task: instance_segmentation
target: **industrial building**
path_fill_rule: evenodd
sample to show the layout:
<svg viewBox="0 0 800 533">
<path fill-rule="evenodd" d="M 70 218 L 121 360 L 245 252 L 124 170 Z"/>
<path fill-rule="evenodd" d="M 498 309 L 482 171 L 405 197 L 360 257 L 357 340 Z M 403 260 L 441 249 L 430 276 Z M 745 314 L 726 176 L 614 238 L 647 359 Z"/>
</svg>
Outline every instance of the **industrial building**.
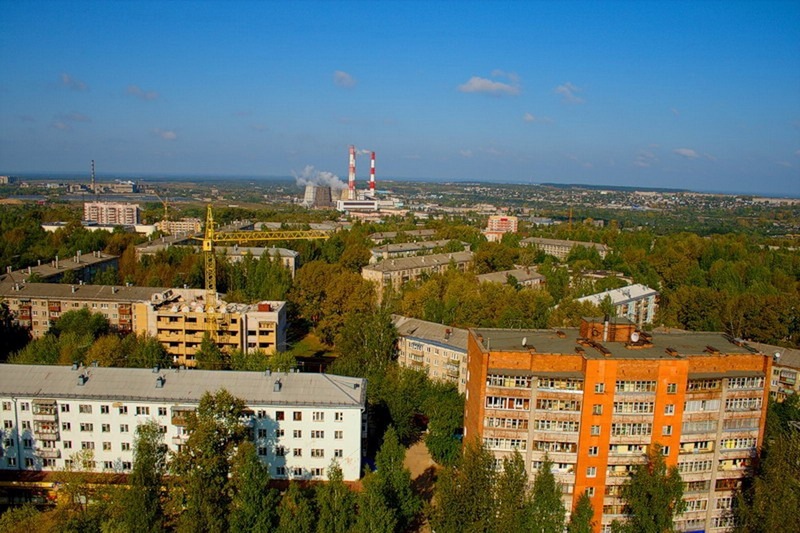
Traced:
<svg viewBox="0 0 800 533">
<path fill-rule="evenodd" d="M 416 370 L 423 370 L 431 380 L 454 383 L 461 394 L 465 391 L 467 371 L 467 330 L 445 326 L 437 323 L 396 315 L 392 315 L 392 321 L 398 333 L 397 350 L 399 365 Z"/>
<path fill-rule="evenodd" d="M 205 290 L 92 285 L 35 283 L 18 283 L 7 281 L 0 283 L 0 297 L 8 303 L 10 310 L 19 324 L 30 328 L 33 338 L 42 337 L 64 312 L 85 308 L 105 316 L 113 328 L 123 332 L 145 333 L 158 339 L 164 346 L 176 365 L 195 366 L 195 355 L 207 330 L 208 315 L 205 309 Z M 221 348 L 249 353 L 259 350 L 267 354 L 285 349 L 287 323 L 285 301 L 266 301 L 251 305 L 218 301 L 217 316 L 217 328 L 218 344 Z"/>
<path fill-rule="evenodd" d="M 95 222 L 102 225 L 136 225 L 140 223 L 140 209 L 138 204 L 96 201 L 94 202 L 85 202 L 83 220 Z"/>
<path fill-rule="evenodd" d="M 599 307 L 608 298 L 613 305 L 615 310 L 615 316 L 627 318 L 641 328 L 646 324 L 652 324 L 658 306 L 657 304 L 658 292 L 642 284 L 636 284 L 614 289 L 578 298 L 577 302 L 589 302 Z"/>
<path fill-rule="evenodd" d="M 354 481 L 360 478 L 366 435 L 366 380 L 325 374 L 142 369 L 66 366 L 0 365 L 0 416 L 3 424 L 0 442 L 0 471 L 28 474 L 38 471 L 58 471 L 74 465 L 76 453 L 86 449 L 93 452 L 91 463 L 82 465 L 90 471 L 101 473 L 130 473 L 134 459 L 134 442 L 137 425 L 151 421 L 158 423 L 170 452 L 177 452 L 188 439 L 186 428 L 187 415 L 196 410 L 203 394 L 223 389 L 246 402 L 246 424 L 262 461 L 270 467 L 270 477 L 277 479 L 324 480 L 332 461 L 339 463 L 345 480 Z"/>
<path fill-rule="evenodd" d="M 330 186 L 326 186 L 311 184 L 305 186 L 304 198 L 301 204 L 305 207 L 312 208 L 329 208 L 333 207 L 333 200 L 332 189 Z"/>
<path fill-rule="evenodd" d="M 473 253 L 468 251 L 450 253 L 389 259 L 373 265 L 369 265 L 362 268 L 362 277 L 367 280 L 376 283 L 377 294 L 381 295 L 386 288 L 391 287 L 398 289 L 406 282 L 418 279 L 424 274 L 441 273 L 452 267 L 463 272 L 467 270 L 473 261 Z"/>
<path fill-rule="evenodd" d="M 566 507 L 571 510 L 585 491 L 594 505 L 595 532 L 609 531 L 611 522 L 625 518 L 620 488 L 635 465 L 643 464 L 651 447 L 659 443 L 668 466 L 677 466 L 684 482 L 687 510 L 676 518 L 675 527 L 681 531 L 726 531 L 731 524 L 731 505 L 763 436 L 773 359 L 747 344 L 718 333 L 677 333 L 654 336 L 639 331 L 627 319 L 587 319 L 577 331 L 473 329 L 468 336 L 468 373 L 465 414 L 465 439 L 478 439 L 499 461 L 517 450 L 522 454 L 531 480 L 547 455 L 553 463 L 553 472 L 562 488 Z"/>
<path fill-rule="evenodd" d="M 574 247 L 593 248 L 597 250 L 601 258 L 604 258 L 610 251 L 606 245 L 598 243 L 554 239 L 531 237 L 520 240 L 520 245 L 524 247 L 528 246 L 537 248 L 547 254 L 552 255 L 562 261 L 566 259 Z"/>
</svg>

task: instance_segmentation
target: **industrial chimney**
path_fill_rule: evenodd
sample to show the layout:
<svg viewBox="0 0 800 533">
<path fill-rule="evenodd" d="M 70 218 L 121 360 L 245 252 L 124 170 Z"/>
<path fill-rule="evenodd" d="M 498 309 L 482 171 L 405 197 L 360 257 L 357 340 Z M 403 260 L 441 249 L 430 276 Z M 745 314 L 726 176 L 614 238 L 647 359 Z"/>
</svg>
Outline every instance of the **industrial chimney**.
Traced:
<svg viewBox="0 0 800 533">
<path fill-rule="evenodd" d="M 375 191 L 375 153 L 374 150 L 371 154 L 371 162 L 370 175 L 369 188 L 370 192 L 374 195 Z"/>
<path fill-rule="evenodd" d="M 356 159 L 355 148 L 352 144 L 349 148 L 349 156 L 350 160 L 349 167 L 348 194 L 348 200 L 355 200 L 356 198 L 355 182 L 356 176 Z"/>
</svg>

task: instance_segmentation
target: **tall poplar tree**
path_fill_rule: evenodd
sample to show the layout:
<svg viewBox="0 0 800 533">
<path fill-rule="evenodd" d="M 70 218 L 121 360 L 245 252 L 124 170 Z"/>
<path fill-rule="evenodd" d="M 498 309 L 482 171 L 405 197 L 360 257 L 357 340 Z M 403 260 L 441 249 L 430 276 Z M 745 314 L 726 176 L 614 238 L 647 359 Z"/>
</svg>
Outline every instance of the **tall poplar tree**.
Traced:
<svg viewBox="0 0 800 533">
<path fill-rule="evenodd" d="M 531 497 L 531 530 L 540 533 L 560 533 L 564 531 L 566 511 L 562 501 L 562 492 L 552 473 L 552 462 L 546 456 L 534 479 Z"/>
<path fill-rule="evenodd" d="M 497 517 L 493 529 L 498 533 L 506 533 L 525 532 L 530 530 L 529 523 L 529 515 L 530 501 L 528 487 L 528 475 L 525 469 L 524 459 L 516 449 L 512 456 L 503 460 L 503 470 L 497 477 L 495 489 L 495 497 L 497 509 Z"/>
<path fill-rule="evenodd" d="M 592 533 L 593 529 L 593 521 L 594 511 L 588 494 L 584 491 L 579 498 L 576 506 L 571 515 L 567 528 L 567 533 Z"/>
<path fill-rule="evenodd" d="M 230 532 L 235 533 L 267 533 L 273 531 L 277 520 L 277 514 L 278 496 L 275 490 L 269 488 L 269 467 L 260 459 L 252 442 L 246 441 L 239 446 L 231 472 L 230 486 L 233 494 L 230 507 L 229 518 Z"/>
<path fill-rule="evenodd" d="M 356 496 L 343 481 L 343 475 L 341 467 L 335 461 L 328 467 L 328 481 L 317 488 L 316 502 L 318 509 L 318 520 L 316 529 L 318 533 L 347 533 L 353 523 L 356 501 Z"/>
<path fill-rule="evenodd" d="M 155 533 L 163 530 L 164 515 L 161 500 L 161 486 L 166 467 L 166 447 L 156 421 L 152 420 L 137 426 L 134 447 L 134 457 L 133 466 L 129 479 L 129 489 L 122 494 L 123 511 L 121 519 L 121 527 L 123 531 L 130 532 Z"/>
<path fill-rule="evenodd" d="M 279 522 L 276 533 L 314 533 L 316 518 L 311 500 L 306 496 L 298 484 L 294 482 L 290 482 L 287 490 L 282 497 L 279 509 Z"/>
</svg>

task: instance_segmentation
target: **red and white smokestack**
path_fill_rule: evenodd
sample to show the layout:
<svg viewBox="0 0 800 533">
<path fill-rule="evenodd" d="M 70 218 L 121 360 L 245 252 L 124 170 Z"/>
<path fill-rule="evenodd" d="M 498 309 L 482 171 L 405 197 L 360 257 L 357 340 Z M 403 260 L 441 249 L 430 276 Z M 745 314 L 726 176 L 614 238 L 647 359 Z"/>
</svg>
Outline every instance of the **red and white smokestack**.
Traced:
<svg viewBox="0 0 800 533">
<path fill-rule="evenodd" d="M 375 154 L 374 150 L 371 154 L 371 162 L 370 175 L 369 188 L 370 192 L 375 193 Z"/>
<path fill-rule="evenodd" d="M 356 198 L 355 182 L 356 176 L 356 157 L 355 148 L 352 144 L 349 148 L 349 154 L 350 160 L 349 167 L 349 171 L 348 190 L 349 200 L 355 200 Z"/>
</svg>

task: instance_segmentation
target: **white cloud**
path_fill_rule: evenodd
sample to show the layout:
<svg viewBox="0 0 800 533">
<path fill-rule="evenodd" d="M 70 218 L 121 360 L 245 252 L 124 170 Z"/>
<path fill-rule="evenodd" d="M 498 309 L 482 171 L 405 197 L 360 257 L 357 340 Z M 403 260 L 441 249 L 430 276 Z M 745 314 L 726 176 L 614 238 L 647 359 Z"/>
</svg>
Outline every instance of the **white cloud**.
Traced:
<svg viewBox="0 0 800 533">
<path fill-rule="evenodd" d="M 67 73 L 61 73 L 60 77 L 61 85 L 75 91 L 88 91 L 88 85 L 82 81 L 77 79 L 73 77 Z"/>
<path fill-rule="evenodd" d="M 500 69 L 496 69 L 492 71 L 491 75 L 493 78 L 504 77 L 511 81 L 516 86 L 519 82 L 519 77 L 517 73 L 511 72 L 507 72 Z"/>
<path fill-rule="evenodd" d="M 484 78 L 473 76 L 465 83 L 458 86 L 458 91 L 466 93 L 485 93 L 495 95 L 517 95 L 521 92 L 519 85 L 516 81 L 512 81 L 513 84 L 509 84 Z"/>
<path fill-rule="evenodd" d="M 472 150 L 460 150 L 459 154 L 466 158 L 470 158 L 474 155 L 473 154 Z"/>
<path fill-rule="evenodd" d="M 137 85 L 128 85 L 126 92 L 127 94 L 135 97 L 145 101 L 150 101 L 155 100 L 159 98 L 159 93 L 155 91 L 151 90 L 145 90 Z"/>
<path fill-rule="evenodd" d="M 701 156 L 695 150 L 687 148 L 678 148 L 673 150 L 673 153 L 682 157 L 689 159 L 696 159 Z"/>
<path fill-rule="evenodd" d="M 530 123 L 548 123 L 548 124 L 553 122 L 551 118 L 546 117 L 536 116 L 528 112 L 527 112 L 522 116 L 523 121 Z"/>
<path fill-rule="evenodd" d="M 557 86 L 554 90 L 555 93 L 562 96 L 563 101 L 576 104 L 584 103 L 585 100 L 576 95 L 583 90 L 569 82 L 564 83 L 564 84 Z"/>
<path fill-rule="evenodd" d="M 70 130 L 71 128 L 70 124 L 67 123 L 63 121 L 57 120 L 58 121 L 54 121 L 51 125 L 54 129 L 63 130 Z"/>
<path fill-rule="evenodd" d="M 163 130 L 159 128 L 153 130 L 154 134 L 165 140 L 171 141 L 176 139 L 177 135 L 175 131 L 171 130 Z"/>
<path fill-rule="evenodd" d="M 341 87 L 350 88 L 355 86 L 357 82 L 349 73 L 343 71 L 337 70 L 333 74 L 333 81 L 335 85 Z"/>
<path fill-rule="evenodd" d="M 641 150 L 635 159 L 633 165 L 642 168 L 647 168 L 658 162 L 658 159 L 654 153 L 650 151 L 646 150 Z"/>
</svg>

